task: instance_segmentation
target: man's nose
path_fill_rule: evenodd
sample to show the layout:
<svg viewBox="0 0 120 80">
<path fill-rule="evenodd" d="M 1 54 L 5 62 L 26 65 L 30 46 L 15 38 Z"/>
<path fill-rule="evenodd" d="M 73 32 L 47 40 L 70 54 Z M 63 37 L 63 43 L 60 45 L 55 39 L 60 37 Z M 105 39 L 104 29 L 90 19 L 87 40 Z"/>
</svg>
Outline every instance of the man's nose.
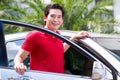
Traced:
<svg viewBox="0 0 120 80">
<path fill-rule="evenodd" d="M 54 21 L 58 21 L 59 20 L 57 16 L 56 18 L 55 16 Z"/>
</svg>

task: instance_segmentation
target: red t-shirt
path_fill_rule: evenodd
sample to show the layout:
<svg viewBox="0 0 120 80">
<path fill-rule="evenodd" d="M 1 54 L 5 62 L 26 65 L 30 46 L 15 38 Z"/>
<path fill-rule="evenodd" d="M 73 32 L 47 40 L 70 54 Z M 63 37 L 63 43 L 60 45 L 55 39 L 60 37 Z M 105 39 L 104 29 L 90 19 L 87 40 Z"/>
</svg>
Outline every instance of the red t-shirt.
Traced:
<svg viewBox="0 0 120 80">
<path fill-rule="evenodd" d="M 29 33 L 26 38 L 21 47 L 23 47 L 21 48 L 30 52 L 30 69 L 32 70 L 36 70 L 45 71 L 52 72 L 63 73 L 64 71 L 64 55 L 63 42 L 59 39 L 49 34 L 43 32 L 37 31 L 33 31 Z M 59 33 L 58 30 L 57 33 Z"/>
</svg>

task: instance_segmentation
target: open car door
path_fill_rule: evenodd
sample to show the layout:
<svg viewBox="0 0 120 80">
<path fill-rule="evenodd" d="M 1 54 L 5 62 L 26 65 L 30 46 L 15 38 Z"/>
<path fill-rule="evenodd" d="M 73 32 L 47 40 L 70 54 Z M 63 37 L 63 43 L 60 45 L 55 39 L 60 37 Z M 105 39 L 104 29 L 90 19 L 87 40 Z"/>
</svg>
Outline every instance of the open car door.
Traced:
<svg viewBox="0 0 120 80">
<path fill-rule="evenodd" d="M 17 25 L 14 27 L 19 27 L 17 26 L 28 28 L 37 30 L 42 31 L 46 33 L 50 34 L 62 40 L 62 41 L 67 43 L 73 48 L 77 51 L 83 53 L 83 55 L 87 57 L 91 60 L 93 61 L 97 61 L 101 62 L 105 65 L 111 70 L 109 70 L 110 76 L 111 74 L 113 78 L 112 79 L 110 78 L 109 80 L 119 80 L 120 78 L 116 78 L 120 76 L 119 71 L 116 67 L 115 67 L 109 62 L 108 62 L 106 58 L 102 58 L 104 57 L 100 55 L 102 54 L 99 54 L 100 50 L 99 53 L 97 50 L 102 48 L 101 52 L 102 50 L 103 52 L 103 48 L 99 46 L 96 50 L 96 46 L 94 47 L 88 46 L 86 45 L 91 45 L 91 41 L 92 41 L 91 39 L 87 38 L 86 39 L 82 41 L 82 40 L 79 41 L 81 41 L 79 45 L 74 42 L 73 42 L 61 35 L 57 34 L 54 32 L 44 28 L 37 26 L 33 25 L 20 22 L 13 21 L 9 20 L 4 20 L 0 19 L 0 80 L 19 80 L 17 79 L 22 80 L 92 80 L 91 76 L 72 75 L 56 73 L 48 72 L 38 71 L 30 70 L 26 70 L 28 71 L 24 74 L 26 75 L 19 75 L 18 72 L 17 74 L 13 68 L 8 68 L 8 63 L 6 49 L 4 36 L 3 27 L 3 22 L 4 24 Z M 110 54 L 109 53 L 105 51 L 106 54 Z M 112 55 L 111 57 L 113 58 Z M 84 45 L 83 43 L 84 41 Z M 94 41 L 93 43 L 95 43 Z M 96 45 L 98 45 L 97 43 Z M 108 70 L 107 68 L 106 70 Z M 116 59 L 115 60 L 116 62 Z M 118 64 L 118 61 L 117 62 Z"/>
<path fill-rule="evenodd" d="M 49 72 L 37 71 L 31 70 L 25 71 L 27 72 L 23 75 L 19 75 L 13 68 L 8 68 L 8 63 L 6 50 L 5 41 L 3 29 L 3 23 L 6 24 L 14 25 L 23 27 L 28 28 L 29 28 L 45 32 L 46 33 L 50 34 L 59 38 L 65 42 L 69 44 L 74 48 L 77 50 L 82 49 L 84 52 L 84 49 L 83 48 L 79 46 L 75 43 L 66 38 L 61 35 L 57 34 L 54 32 L 44 28 L 37 26 L 33 25 L 20 22 L 9 20 L 0 19 L 0 80 L 19 80 L 17 79 L 22 80 L 79 80 L 77 79 L 86 80 L 91 80 L 91 77 L 85 76 L 80 76 L 80 75 L 78 76 L 65 74 L 55 73 Z M 87 54 L 90 56 L 92 55 Z"/>
</svg>

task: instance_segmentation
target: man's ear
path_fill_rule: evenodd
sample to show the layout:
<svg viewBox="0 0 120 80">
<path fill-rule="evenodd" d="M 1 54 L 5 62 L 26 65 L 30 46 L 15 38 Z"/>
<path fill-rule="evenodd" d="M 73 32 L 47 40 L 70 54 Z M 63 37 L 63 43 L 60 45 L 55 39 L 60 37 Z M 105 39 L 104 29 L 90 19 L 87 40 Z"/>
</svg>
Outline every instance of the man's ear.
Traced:
<svg viewBox="0 0 120 80">
<path fill-rule="evenodd" d="M 47 17 L 44 15 L 43 16 L 43 19 L 45 22 Z"/>
</svg>

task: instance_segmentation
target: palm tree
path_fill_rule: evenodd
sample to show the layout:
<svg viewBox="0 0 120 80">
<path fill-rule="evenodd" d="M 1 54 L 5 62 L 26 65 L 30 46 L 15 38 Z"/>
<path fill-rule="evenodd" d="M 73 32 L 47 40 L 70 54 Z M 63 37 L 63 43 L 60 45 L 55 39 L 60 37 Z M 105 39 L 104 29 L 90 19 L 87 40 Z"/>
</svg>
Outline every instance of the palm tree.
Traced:
<svg viewBox="0 0 120 80">
<path fill-rule="evenodd" d="M 111 5 L 112 1 L 110 2 L 109 0 L 109 2 L 105 0 L 107 2 L 101 1 L 103 2 L 99 1 L 96 4 L 98 5 L 93 6 L 90 10 L 87 8 L 89 4 L 93 2 L 93 0 L 51 0 L 54 2 L 60 3 L 65 9 L 66 14 L 64 18 L 64 23 L 62 29 L 77 30 L 87 30 L 91 29 L 90 30 L 95 32 L 95 30 L 96 32 L 98 28 L 100 28 L 107 23 L 111 23 L 113 20 L 112 16 L 113 18 L 112 12 L 111 12 L 108 10 L 104 8 L 107 5 Z M 108 19 L 104 18 L 102 20 L 100 15 L 103 14 L 101 15 L 105 14 L 103 15 L 109 15 L 109 19 L 107 18 Z M 100 4 L 97 4 L 98 3 Z"/>
<path fill-rule="evenodd" d="M 2 19 L 6 19 L 19 21 L 20 19 L 21 18 L 26 16 L 23 14 L 27 13 L 22 9 L 19 8 L 19 6 L 16 1 L 12 0 L 1 0 L 0 5 L 1 6 L 3 7 L 0 7 L 0 18 Z M 17 32 L 18 31 L 23 31 L 23 28 L 19 27 L 14 27 L 14 28 L 10 26 L 14 26 L 12 25 L 5 25 L 4 29 L 5 33 Z M 6 4 L 7 4 L 7 5 L 6 6 Z"/>
<path fill-rule="evenodd" d="M 25 16 L 27 17 L 22 18 L 21 21 L 32 24 L 38 25 L 39 26 L 44 24 L 43 17 L 43 12 L 45 7 L 45 3 L 44 5 L 40 0 L 37 0 L 29 1 L 26 0 L 24 1 L 20 4 L 24 4 L 29 6 L 28 9 L 31 9 L 25 13 L 27 13 Z"/>
<path fill-rule="evenodd" d="M 0 5 L 1 6 L 5 5 L 7 3 L 8 5 L 4 7 L 3 6 L 0 10 L 1 13 L 2 11 L 2 14 L 0 14 L 0 18 L 14 20 L 28 23 L 38 25 L 42 25 L 44 23 L 42 19 L 43 13 L 44 4 L 42 4 L 40 0 L 36 0 L 32 1 L 24 0 L 23 2 L 23 0 L 18 2 L 13 0 L 13 1 L 8 2 L 10 1 L 8 0 L 6 1 L 2 1 L 2 3 Z M 6 25 L 4 29 L 6 33 L 16 32 L 21 31 L 19 32 L 23 31 L 27 30 L 25 28 L 17 27 L 12 28 L 11 26 L 7 25 Z M 27 8 L 24 6 L 28 6 Z"/>
<path fill-rule="evenodd" d="M 90 30 L 94 32 L 96 31 L 101 32 L 102 32 L 101 28 L 104 26 L 106 25 L 104 24 L 109 24 L 113 22 L 113 17 L 112 19 L 113 15 L 112 12 L 104 8 L 107 5 L 112 5 L 112 1 L 105 0 L 103 1 L 104 0 L 97 0 L 96 4 L 98 4 L 94 6 L 90 9 L 88 9 L 88 5 L 92 2 L 94 1 L 92 0 L 52 0 L 52 2 L 56 2 L 62 5 L 65 9 L 66 15 L 65 13 L 64 22 L 61 28 L 61 29 L 76 30 Z M 19 13 L 15 14 L 13 15 L 15 16 L 10 15 L 10 17 L 6 17 L 13 20 L 16 19 L 18 21 L 20 21 L 32 24 L 39 25 L 43 25 L 44 23 L 42 19 L 44 9 L 45 5 L 46 4 L 44 4 L 39 0 L 33 0 L 29 1 L 27 0 L 23 0 L 19 2 L 21 4 L 18 4 L 18 2 L 13 2 L 15 3 L 14 6 L 11 6 L 12 3 L 9 3 L 11 4 L 3 9 L 5 9 L 4 12 L 5 10 L 7 11 L 11 10 L 12 13 L 17 12 Z M 28 6 L 27 10 L 26 8 L 21 8 L 20 5 L 23 4 L 28 5 Z M 107 18 L 101 18 L 101 15 L 108 16 L 109 14 L 109 17 Z M 24 29 L 20 29 L 18 28 L 14 30 L 21 30 L 21 31 Z M 6 2 L 8 3 L 7 0 Z M 106 1 L 107 2 L 103 2 L 105 1 Z M 10 6 L 12 7 L 9 7 Z"/>
<path fill-rule="evenodd" d="M 0 7 L 0 13 L 1 11 L 0 18 L 8 19 L 17 20 L 21 17 L 23 16 L 24 12 L 23 10 L 18 8 L 18 5 L 16 1 L 12 0 L 1 0 L 0 5 L 1 6 L 3 7 Z M 7 4 L 7 5 L 6 6 L 6 4 Z M 14 17 L 13 18 L 13 16 L 14 16 Z"/>
</svg>

